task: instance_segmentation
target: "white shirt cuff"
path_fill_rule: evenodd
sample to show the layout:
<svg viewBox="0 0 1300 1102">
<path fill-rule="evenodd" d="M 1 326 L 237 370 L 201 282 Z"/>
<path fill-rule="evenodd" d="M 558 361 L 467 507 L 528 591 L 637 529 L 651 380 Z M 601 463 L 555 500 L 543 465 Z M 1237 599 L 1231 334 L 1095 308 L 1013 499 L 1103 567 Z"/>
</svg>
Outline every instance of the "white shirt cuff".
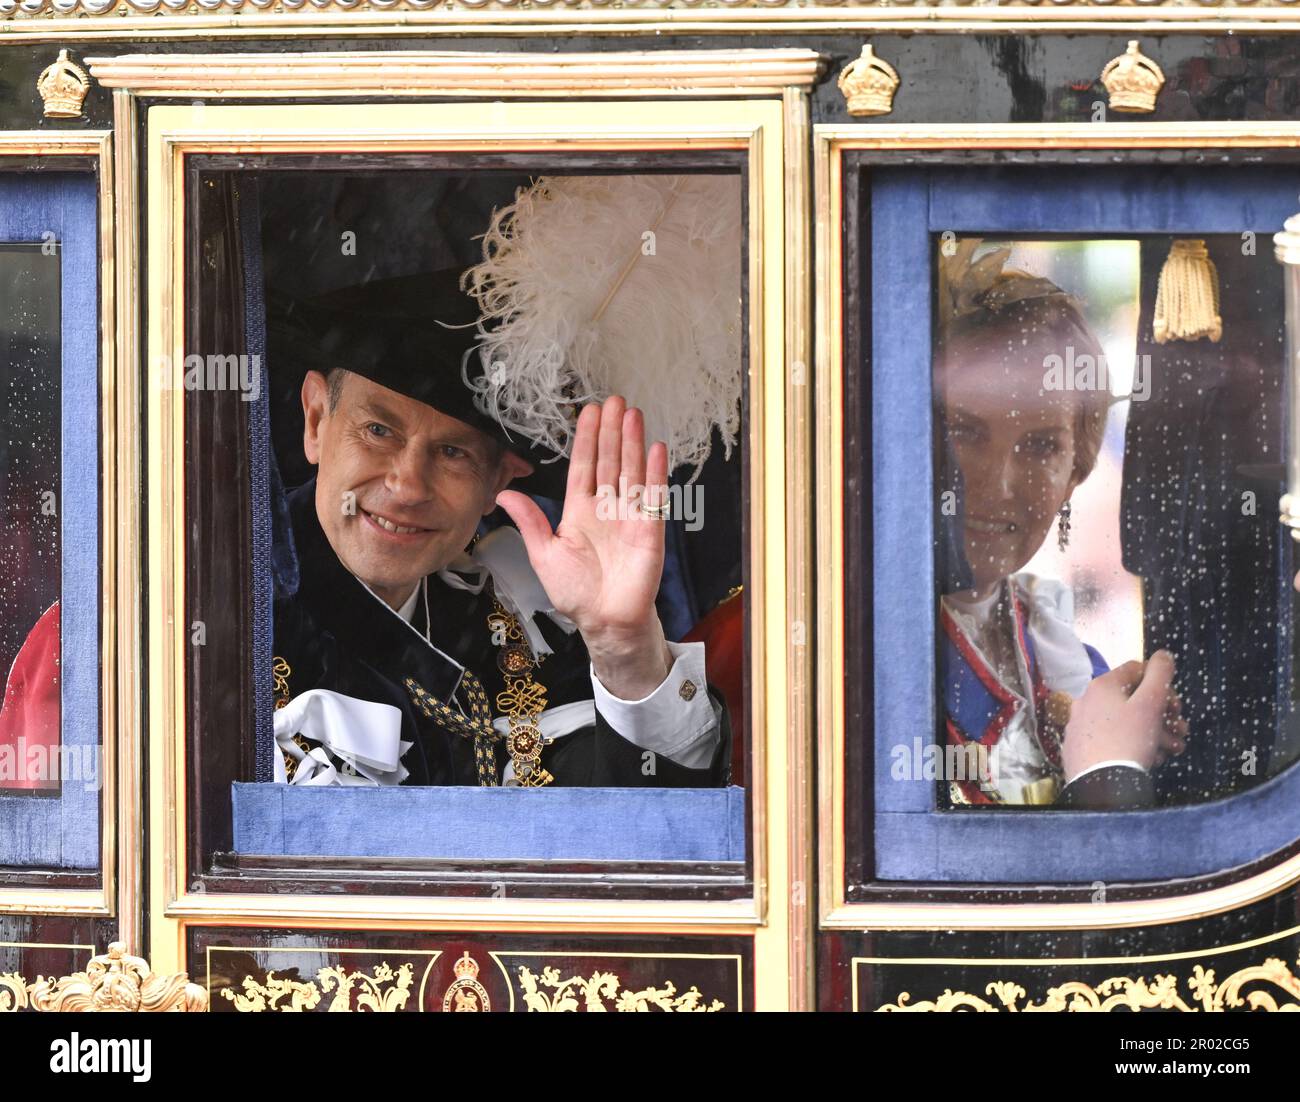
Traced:
<svg viewBox="0 0 1300 1102">
<path fill-rule="evenodd" d="M 1073 783 L 1093 772 L 1106 768 L 1118 766 L 1131 768 L 1146 773 L 1146 769 L 1136 761 L 1130 760 L 1115 759 L 1096 763 L 1081 771 L 1072 778 L 1068 783 Z"/>
<path fill-rule="evenodd" d="M 705 671 L 705 646 L 703 642 L 681 643 L 667 642 L 673 663 L 665 680 L 646 697 L 635 701 L 627 701 L 614 696 L 603 686 L 592 668 L 590 672 L 595 708 L 611 727 L 630 742 L 687 768 L 705 769 L 711 762 L 720 737 L 720 722 L 706 688 Z"/>
</svg>

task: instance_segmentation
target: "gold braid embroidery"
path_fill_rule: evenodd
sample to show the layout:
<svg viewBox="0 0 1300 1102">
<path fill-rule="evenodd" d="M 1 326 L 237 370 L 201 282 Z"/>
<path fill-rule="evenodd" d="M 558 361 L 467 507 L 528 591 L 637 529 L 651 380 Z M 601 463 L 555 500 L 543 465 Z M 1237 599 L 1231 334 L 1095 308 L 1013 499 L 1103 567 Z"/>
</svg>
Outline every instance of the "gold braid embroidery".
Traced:
<svg viewBox="0 0 1300 1102">
<path fill-rule="evenodd" d="M 497 695 L 497 706 L 508 718 L 510 732 L 504 736 L 494 728 L 486 692 L 479 678 L 466 668 L 461 679 L 471 714 L 468 718 L 432 696 L 411 677 L 404 681 L 413 701 L 423 714 L 461 737 L 473 738 L 478 784 L 484 787 L 496 786 L 495 760 L 492 745 L 504 737 L 520 787 L 537 787 L 552 783 L 554 777 L 540 766 L 541 751 L 546 742 L 535 722 L 546 706 L 546 687 L 533 680 L 532 669 L 541 662 L 534 660 L 517 619 L 507 611 L 490 588 L 494 608 L 487 620 L 494 642 L 501 648 L 497 656 L 498 666 L 506 679 L 506 689 Z"/>
</svg>

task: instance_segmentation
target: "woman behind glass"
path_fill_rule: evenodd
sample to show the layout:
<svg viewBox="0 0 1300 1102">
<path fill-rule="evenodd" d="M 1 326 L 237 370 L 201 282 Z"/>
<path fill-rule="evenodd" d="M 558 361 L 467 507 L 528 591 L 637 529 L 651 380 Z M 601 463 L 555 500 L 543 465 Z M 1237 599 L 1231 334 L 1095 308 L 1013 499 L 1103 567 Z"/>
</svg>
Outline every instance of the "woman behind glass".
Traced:
<svg viewBox="0 0 1300 1102">
<path fill-rule="evenodd" d="M 1062 582 L 1021 573 L 1059 521 L 1062 539 L 1068 536 L 1070 496 L 1096 466 L 1110 401 L 1108 388 L 1061 387 L 1059 364 L 1104 363 L 1104 353 L 1073 299 L 1050 280 L 1003 268 L 1010 250 L 999 249 L 971 262 L 979 241 L 967 240 L 941 261 L 940 322 L 935 383 L 950 452 L 960 472 L 964 510 L 961 541 L 970 570 L 970 585 L 940 598 L 941 656 L 947 742 L 983 768 L 949 784 L 954 804 L 1036 804 L 1096 808 L 1144 806 L 1153 800 L 1148 771 L 1168 754 L 1182 752 L 1186 732 L 1171 685 L 1175 666 L 1167 651 L 1109 672 L 1101 655 L 1078 638 L 1073 628 L 1073 595 Z"/>
</svg>

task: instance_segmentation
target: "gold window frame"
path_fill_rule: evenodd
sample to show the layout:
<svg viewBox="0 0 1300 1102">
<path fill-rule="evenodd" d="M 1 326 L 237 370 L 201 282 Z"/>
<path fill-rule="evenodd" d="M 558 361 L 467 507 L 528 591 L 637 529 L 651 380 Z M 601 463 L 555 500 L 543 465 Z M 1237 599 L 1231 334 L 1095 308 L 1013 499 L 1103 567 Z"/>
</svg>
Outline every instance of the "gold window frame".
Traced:
<svg viewBox="0 0 1300 1102">
<path fill-rule="evenodd" d="M 100 618 L 101 661 L 99 678 L 101 779 L 99 888 L 0 888 L 0 913 L 80 915 L 121 918 L 120 936 L 134 936 L 138 899 L 140 848 L 132 732 L 138 719 L 134 696 L 138 601 L 135 581 L 138 544 L 129 536 L 134 508 L 132 446 L 136 394 L 130 378 L 117 372 L 116 288 L 113 147 L 110 131 L 90 130 L 78 132 L 12 131 L 0 133 L 0 167 L 15 158 L 93 160 L 97 176 L 99 390 Z"/>
<path fill-rule="evenodd" d="M 806 287 L 807 92 L 790 86 L 777 99 L 709 100 L 717 89 L 699 89 L 696 97 L 635 101 L 489 102 L 149 107 L 146 120 L 148 166 L 148 364 L 167 354 L 178 369 L 183 332 L 184 164 L 193 153 L 577 151 L 735 149 L 748 155 L 750 399 L 747 438 L 751 467 L 751 708 L 753 894 L 737 901 L 652 901 L 485 899 L 439 896 L 203 894 L 189 892 L 185 876 L 186 768 L 184 585 L 183 415 L 178 390 L 152 386 L 147 394 L 149 613 L 150 926 L 155 965 L 166 970 L 183 966 L 187 925 L 252 925 L 357 929 L 609 931 L 668 933 L 732 933 L 755 937 L 756 972 L 773 977 L 758 998 L 760 1005 L 786 1006 L 802 982 L 812 983 L 803 887 L 811 873 L 801 813 L 808 809 L 808 678 L 803 640 L 791 647 L 785 625 L 793 618 L 808 622 L 809 524 L 796 524 L 786 503 L 808 500 Z M 133 125 L 137 86 L 116 91 L 119 124 Z M 791 928 L 797 928 L 800 964 L 792 969 Z M 799 371 L 787 377 L 786 362 L 798 362 Z"/>
<path fill-rule="evenodd" d="M 816 456 L 817 545 L 816 580 L 819 596 L 816 624 L 818 744 L 819 915 L 822 929 L 967 930 L 1094 929 L 1163 924 L 1242 907 L 1300 881 L 1300 854 L 1295 854 L 1241 880 L 1204 891 L 1177 893 L 1152 899 L 1095 902 L 1003 903 L 848 902 L 845 881 L 845 682 L 843 400 L 844 356 L 843 265 L 846 251 L 843 236 L 844 154 L 849 151 L 1012 150 L 1112 151 L 1141 149 L 1240 150 L 1300 147 L 1300 123 L 1085 123 L 1081 124 L 819 125 L 813 128 L 816 263 Z"/>
</svg>

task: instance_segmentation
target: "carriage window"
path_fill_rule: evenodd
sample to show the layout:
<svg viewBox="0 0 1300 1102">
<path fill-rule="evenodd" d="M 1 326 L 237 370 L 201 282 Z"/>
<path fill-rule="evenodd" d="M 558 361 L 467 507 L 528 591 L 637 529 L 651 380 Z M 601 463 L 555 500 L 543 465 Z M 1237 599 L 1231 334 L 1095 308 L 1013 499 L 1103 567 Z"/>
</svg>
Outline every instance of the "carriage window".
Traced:
<svg viewBox="0 0 1300 1102">
<path fill-rule="evenodd" d="M 1284 536 L 1276 521 L 1283 444 L 1281 282 L 1275 267 L 1244 253 L 1239 236 L 996 239 L 934 234 L 937 276 L 933 349 L 935 460 L 939 492 L 936 556 L 943 806 L 1132 809 L 1210 800 L 1259 784 L 1296 758 L 1278 718 L 1290 688 L 1289 664 L 1279 650 L 1289 612 Z"/>
<path fill-rule="evenodd" d="M 843 773 L 832 777 L 832 797 L 842 798 L 843 860 L 846 901 L 857 902 L 889 882 L 1082 885 L 1208 875 L 1276 852 L 1294 841 L 1300 714 L 1294 703 L 1295 550 L 1277 513 L 1285 483 L 1284 278 L 1262 243 L 1294 213 L 1294 172 L 1286 166 L 1225 167 L 1062 163 L 892 166 L 870 149 L 843 148 L 844 192 L 822 180 L 845 231 L 824 259 L 844 315 L 827 314 L 830 371 L 842 368 L 844 478 L 871 473 L 862 493 L 842 494 L 844 620 L 830 616 L 830 646 L 844 645 L 843 718 Z"/>
<path fill-rule="evenodd" d="M 5 680 L 0 715 L 0 864 L 19 883 L 24 869 L 61 870 L 61 875 L 81 876 L 98 865 L 101 774 L 100 741 L 99 422 L 99 341 L 96 180 L 92 174 L 0 172 L 0 562 L 0 674 Z"/>
<path fill-rule="evenodd" d="M 57 504 L 60 494 L 60 284 L 59 249 L 34 243 L 0 243 L 0 297 L 6 305 L 0 321 L 0 361 L 2 365 L 0 490 L 4 511 L 0 527 L 0 543 L 6 568 L 0 578 L 0 669 L 8 673 L 3 710 L 0 714 L 0 791 L 57 792 L 60 786 L 57 752 L 60 741 L 59 656 L 60 537 Z"/>
<path fill-rule="evenodd" d="M 737 169 L 618 173 L 440 167 L 344 167 L 336 159 L 277 157 L 252 170 L 196 158 L 185 374 L 189 621 L 203 637 L 189 652 L 193 730 L 231 732 L 223 747 L 206 735 L 194 745 L 205 806 L 233 809 L 202 818 L 207 850 L 259 857 L 398 858 L 433 860 L 618 860 L 729 863 L 745 861 L 741 384 L 748 355 L 742 318 L 743 174 Z"/>
</svg>

